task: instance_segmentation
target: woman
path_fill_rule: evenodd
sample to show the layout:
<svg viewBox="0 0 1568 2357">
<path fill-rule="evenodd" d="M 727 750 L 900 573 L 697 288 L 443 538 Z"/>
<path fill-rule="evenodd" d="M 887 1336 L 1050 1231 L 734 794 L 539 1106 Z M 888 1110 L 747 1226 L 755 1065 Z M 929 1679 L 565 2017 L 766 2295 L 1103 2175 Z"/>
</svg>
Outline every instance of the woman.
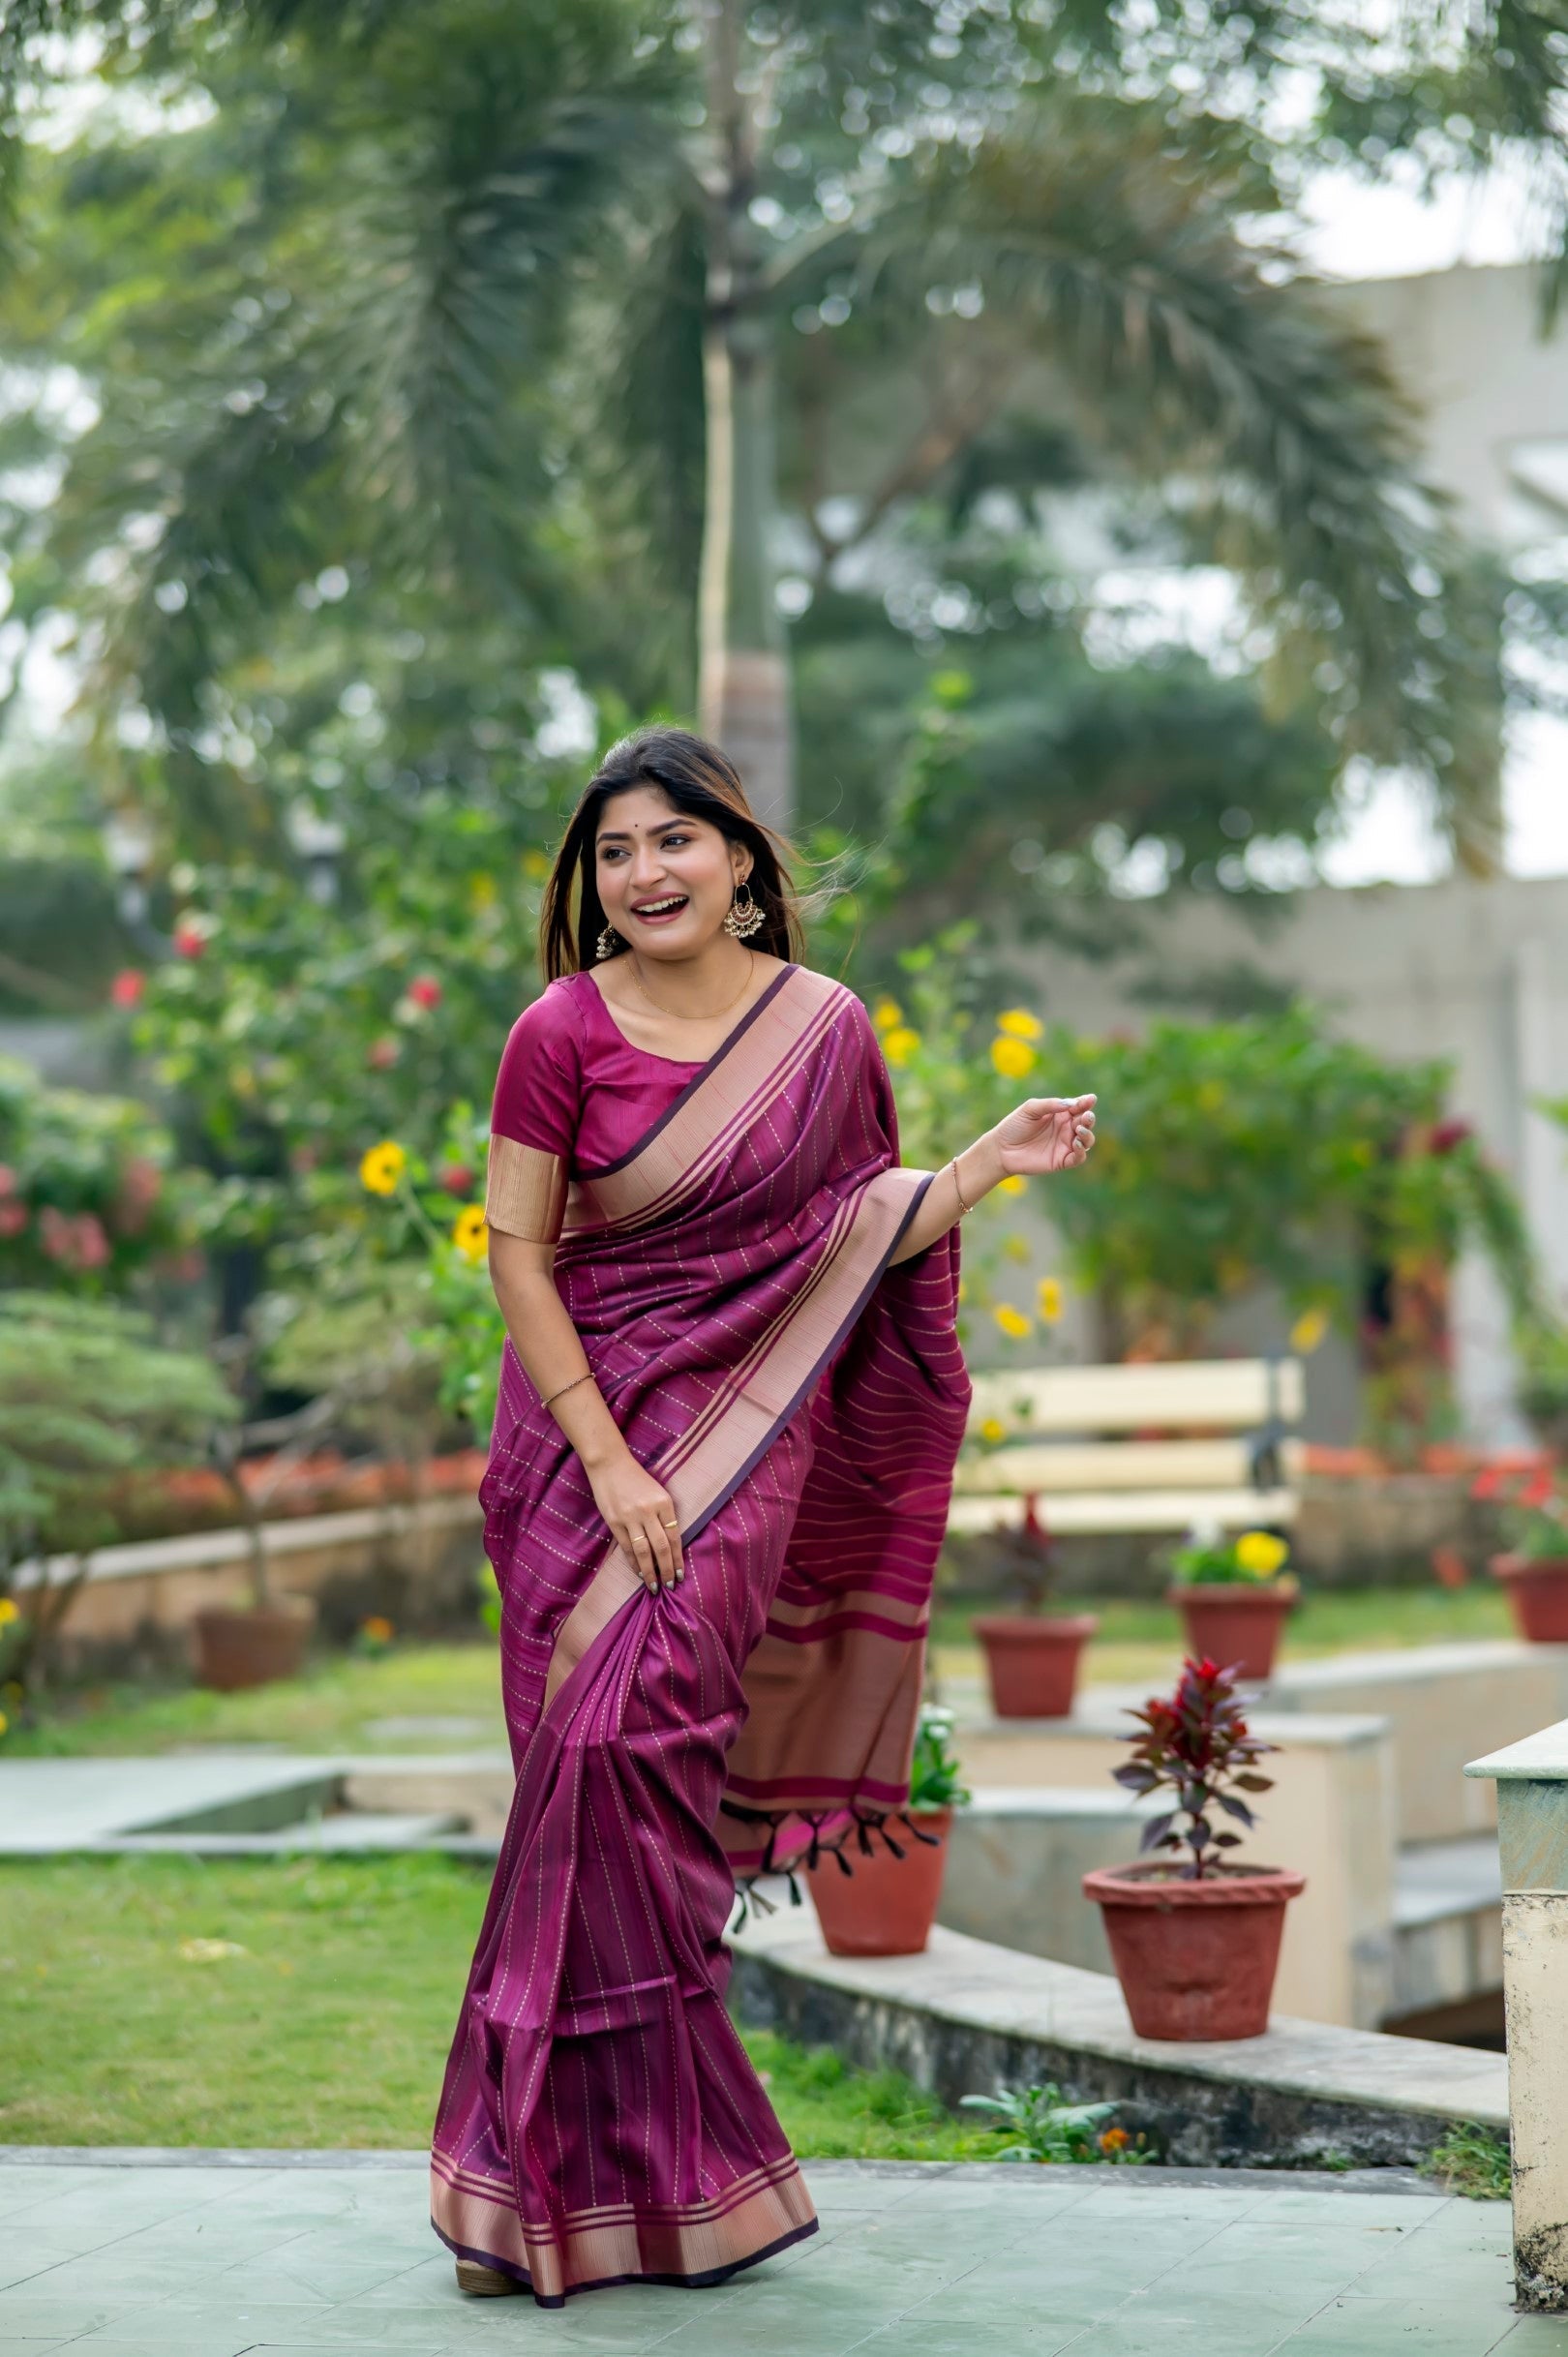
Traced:
<svg viewBox="0 0 1568 2357">
<path fill-rule="evenodd" d="M 799 926 L 777 847 L 720 752 L 681 730 L 652 729 L 616 746 L 582 796 L 547 888 L 541 930 L 549 986 L 512 1030 L 496 1088 L 487 1199 L 492 1277 L 509 1334 L 483 1504 L 502 1603 L 500 1658 L 517 1789 L 444 2084 L 433 2153 L 433 2220 L 470 2293 L 530 2289 L 543 2306 L 607 2281 L 711 2284 L 816 2229 L 809 2194 L 723 2005 L 735 1879 L 870 1830 L 905 1803 L 930 1588 L 969 1393 L 954 1331 L 958 1219 L 1001 1178 L 1081 1163 L 1093 1142 L 1093 1099 L 1034 1101 L 933 1176 L 899 1167 L 889 1079 L 868 1019 L 852 992 L 799 963 Z"/>
</svg>

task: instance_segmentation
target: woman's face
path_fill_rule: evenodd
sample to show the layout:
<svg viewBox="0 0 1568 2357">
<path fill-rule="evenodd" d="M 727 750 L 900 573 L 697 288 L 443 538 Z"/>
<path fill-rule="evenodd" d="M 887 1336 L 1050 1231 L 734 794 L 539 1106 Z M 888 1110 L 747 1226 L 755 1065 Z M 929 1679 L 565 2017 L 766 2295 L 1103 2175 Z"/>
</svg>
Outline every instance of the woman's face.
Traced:
<svg viewBox="0 0 1568 2357">
<path fill-rule="evenodd" d="M 595 870 L 598 892 L 609 922 L 639 952 L 656 958 L 689 958 L 715 939 L 731 905 L 736 886 L 749 874 L 753 858 L 743 845 L 731 842 L 715 825 L 678 812 L 659 787 L 640 785 L 610 797 L 601 810 L 596 838 Z"/>
</svg>

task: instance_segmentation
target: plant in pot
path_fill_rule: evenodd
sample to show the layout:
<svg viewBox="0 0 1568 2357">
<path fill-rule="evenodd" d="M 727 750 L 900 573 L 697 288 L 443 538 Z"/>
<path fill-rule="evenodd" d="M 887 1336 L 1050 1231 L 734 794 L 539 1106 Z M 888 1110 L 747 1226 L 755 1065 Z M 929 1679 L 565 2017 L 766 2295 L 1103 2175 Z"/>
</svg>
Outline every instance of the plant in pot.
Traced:
<svg viewBox="0 0 1568 2357">
<path fill-rule="evenodd" d="M 970 1625 L 985 1655 L 993 1710 L 997 1716 L 1010 1718 L 1060 1718 L 1071 1712 L 1083 1648 L 1100 1626 L 1097 1617 L 1047 1615 L 1045 1609 L 1054 1584 L 1053 1542 L 1038 1519 L 1034 1496 L 1026 1497 L 1023 1523 L 1019 1530 L 996 1534 L 1004 1576 L 1024 1608 L 1018 1615 L 977 1615 Z"/>
<path fill-rule="evenodd" d="M 1283 1624 L 1299 1598 L 1299 1584 L 1288 1569 L 1289 1544 L 1272 1531 L 1253 1529 L 1228 1540 L 1217 1526 L 1199 1526 L 1170 1556 L 1173 1584 L 1168 1593 L 1183 1617 L 1187 1651 L 1192 1656 L 1224 1662 L 1247 1681 L 1263 1682 L 1272 1675 Z"/>
<path fill-rule="evenodd" d="M 220 1692 L 252 1688 L 298 1674 L 315 1621 L 315 1604 L 310 1598 L 280 1596 L 271 1578 L 265 1523 L 257 1501 L 239 1469 L 243 1430 L 231 1428 L 214 1436 L 212 1458 L 229 1492 L 247 1541 L 248 1602 L 238 1605 L 207 1608 L 192 1617 L 192 1640 L 197 1681 Z"/>
<path fill-rule="evenodd" d="M 906 1810 L 874 1829 L 862 1824 L 836 1846 L 816 1845 L 804 1862 L 825 1943 L 832 1954 L 865 1956 L 913 1954 L 924 1951 L 939 1902 L 952 1814 L 970 1798 L 951 1746 L 952 1713 L 935 1705 L 923 1703 L 919 1716 Z M 890 1828 L 894 1821 L 914 1838 L 900 1840 Z"/>
<path fill-rule="evenodd" d="M 1492 1572 L 1503 1585 L 1519 1636 L 1531 1643 L 1568 1643 L 1568 1494 L 1560 1470 L 1547 1464 L 1515 1481 L 1505 1507 L 1504 1526 L 1509 1547 L 1491 1560 Z M 1482 1475 L 1475 1486 L 1483 1494 L 1494 1494 L 1501 1485 L 1493 1477 L 1490 1490 L 1482 1489 L 1489 1477 Z"/>
<path fill-rule="evenodd" d="M 1224 1860 L 1242 1836 L 1216 1824 L 1221 1814 L 1251 1829 L 1254 1817 L 1243 1795 L 1269 1790 L 1273 1780 L 1257 1772 L 1257 1759 L 1275 1748 L 1251 1734 L 1231 1674 L 1210 1659 L 1187 1660 L 1172 1697 L 1152 1699 L 1133 1717 L 1139 1728 L 1129 1762 L 1114 1771 L 1117 1781 L 1140 1797 L 1168 1791 L 1176 1804 L 1146 1824 L 1138 1862 L 1086 1874 L 1083 1893 L 1101 1906 L 1115 1969 L 1137 2036 L 1167 2040 L 1239 2040 L 1266 2032 L 1286 1904 L 1306 1888 L 1303 1875 Z"/>
</svg>

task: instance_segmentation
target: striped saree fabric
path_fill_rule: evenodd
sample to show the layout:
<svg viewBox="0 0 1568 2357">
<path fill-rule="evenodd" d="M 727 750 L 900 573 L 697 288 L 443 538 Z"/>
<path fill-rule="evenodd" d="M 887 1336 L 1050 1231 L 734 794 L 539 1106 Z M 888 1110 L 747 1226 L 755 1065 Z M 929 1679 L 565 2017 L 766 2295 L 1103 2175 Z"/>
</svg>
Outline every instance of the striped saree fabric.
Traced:
<svg viewBox="0 0 1568 2357">
<path fill-rule="evenodd" d="M 931 1586 L 969 1395 L 955 1336 L 956 1239 L 889 1265 L 930 1179 L 899 1166 L 889 1078 L 863 1008 L 841 984 L 790 965 L 632 1150 L 610 1167 L 566 1176 L 511 1139 L 493 1141 L 492 1202 L 550 1207 L 562 1222 L 556 1281 L 621 1432 L 676 1500 L 687 1569 L 679 1586 L 649 1596 L 597 1517 L 587 1478 L 508 1345 L 484 1499 L 487 1549 L 500 1586 L 502 1684 L 518 1783 L 446 2073 L 432 2153 L 433 2223 L 451 2249 L 513 2274 L 549 2306 L 580 2287 L 633 2280 L 709 2284 L 815 2230 L 810 2195 L 724 2006 L 735 1883 L 826 1842 L 858 1841 L 905 1802 Z"/>
</svg>

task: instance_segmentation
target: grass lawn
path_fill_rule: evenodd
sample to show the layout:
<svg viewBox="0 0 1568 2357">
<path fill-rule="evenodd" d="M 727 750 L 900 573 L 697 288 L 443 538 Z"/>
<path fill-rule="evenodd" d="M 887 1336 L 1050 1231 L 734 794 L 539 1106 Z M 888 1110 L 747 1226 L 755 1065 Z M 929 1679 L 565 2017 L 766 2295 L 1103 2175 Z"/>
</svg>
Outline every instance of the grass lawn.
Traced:
<svg viewBox="0 0 1568 2357">
<path fill-rule="evenodd" d="M 415 2148 L 426 2143 L 488 1881 L 485 1871 L 444 1858 L 410 1856 L 387 1859 L 197 1861 L 173 1858 L 6 1862 L 0 1874 L 0 2144 Z M 851 2072 L 833 2056 L 758 2033 L 746 2039 L 787 2133 L 802 2156 L 941 2159 L 984 2157 L 992 2140 L 944 2112 L 899 2074 Z"/>
<path fill-rule="evenodd" d="M 109 1683 L 51 1697 L 38 1726 L 16 1728 L 0 1742 L 0 1756 L 149 1754 L 198 1744 L 272 1743 L 306 1751 L 458 1750 L 505 1744 L 495 1647 L 478 1641 L 462 1645 L 398 1646 L 385 1655 L 322 1654 L 300 1679 L 225 1697 L 190 1686 Z M 1430 1587 L 1309 1593 L 1288 1626 L 1286 1657 L 1300 1659 L 1342 1651 L 1494 1638 L 1511 1633 L 1505 1598 L 1488 1582 L 1457 1590 Z M 1094 1604 L 1101 1629 L 1087 1657 L 1087 1678 L 1111 1684 L 1173 1677 L 1181 1655 L 1174 1612 L 1163 1603 L 1108 1600 Z M 969 1638 L 969 1619 L 983 1604 L 944 1602 L 935 1621 L 935 1661 L 942 1678 L 981 1678 L 980 1657 Z M 382 1729 L 382 1720 L 467 1720 L 464 1729 Z"/>
</svg>

